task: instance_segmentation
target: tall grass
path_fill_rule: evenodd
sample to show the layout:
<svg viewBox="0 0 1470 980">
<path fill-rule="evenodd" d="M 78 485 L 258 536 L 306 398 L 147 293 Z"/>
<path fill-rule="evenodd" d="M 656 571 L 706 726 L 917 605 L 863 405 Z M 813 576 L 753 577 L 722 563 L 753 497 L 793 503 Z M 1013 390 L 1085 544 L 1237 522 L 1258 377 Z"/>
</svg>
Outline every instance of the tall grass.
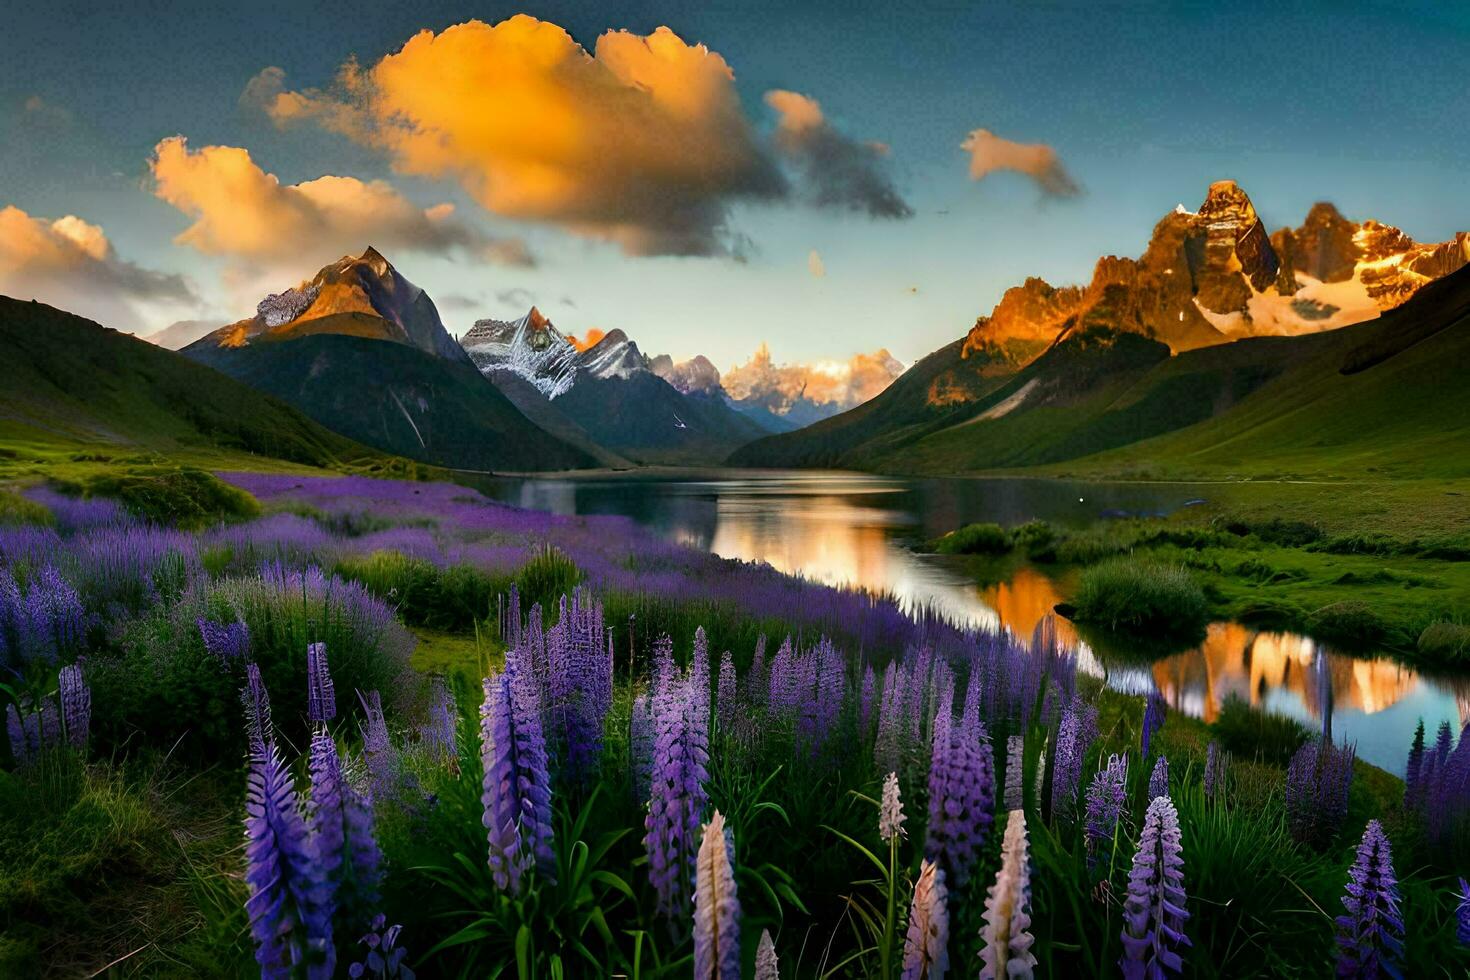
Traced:
<svg viewBox="0 0 1470 980">
<path fill-rule="evenodd" d="M 1114 630 L 1168 636 L 1192 635 L 1200 632 L 1209 619 L 1208 603 L 1202 589 L 1186 569 L 1142 559 L 1120 557 L 1083 571 L 1075 601 L 1077 619 Z"/>
</svg>

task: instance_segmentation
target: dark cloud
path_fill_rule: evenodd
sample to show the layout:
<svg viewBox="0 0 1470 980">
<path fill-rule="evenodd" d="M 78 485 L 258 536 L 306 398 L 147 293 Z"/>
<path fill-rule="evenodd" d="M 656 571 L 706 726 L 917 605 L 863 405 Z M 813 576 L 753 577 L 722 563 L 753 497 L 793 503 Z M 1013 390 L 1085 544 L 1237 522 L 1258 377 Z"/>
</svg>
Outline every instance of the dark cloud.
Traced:
<svg viewBox="0 0 1470 980">
<path fill-rule="evenodd" d="M 904 219 L 913 216 L 913 211 L 894 185 L 884 165 L 889 150 L 884 144 L 856 140 L 838 131 L 828 122 L 816 100 L 795 92 L 775 90 L 766 94 L 765 100 L 780 116 L 775 138 L 777 149 L 801 169 L 806 191 L 812 203 L 818 207 L 858 211 L 875 218 Z"/>
</svg>

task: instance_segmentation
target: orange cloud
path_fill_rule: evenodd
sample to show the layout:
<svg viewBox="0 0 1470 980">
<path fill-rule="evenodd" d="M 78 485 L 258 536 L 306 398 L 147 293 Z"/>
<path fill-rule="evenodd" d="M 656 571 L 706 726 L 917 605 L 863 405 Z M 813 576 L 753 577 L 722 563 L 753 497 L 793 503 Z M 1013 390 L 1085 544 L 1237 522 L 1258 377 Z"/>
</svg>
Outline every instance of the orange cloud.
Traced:
<svg viewBox="0 0 1470 980">
<path fill-rule="evenodd" d="M 87 316 L 109 326 L 126 330 L 137 329 L 144 321 L 144 312 L 156 306 L 196 308 L 197 299 L 183 277 L 151 271 L 118 258 L 102 228 L 71 214 L 55 220 L 31 216 L 15 206 L 0 207 L 0 292 L 22 299 L 34 299 Z"/>
<path fill-rule="evenodd" d="M 605 333 L 602 329 L 593 327 L 589 329 L 583 338 L 579 339 L 574 335 L 569 335 L 566 339 L 579 351 L 585 351 L 593 347 L 605 337 Z"/>
<path fill-rule="evenodd" d="M 628 254 L 714 254 L 730 252 L 734 241 L 727 227 L 728 204 L 739 199 L 772 199 L 785 194 L 785 182 L 761 146 L 735 92 L 733 71 L 721 56 L 662 27 L 647 36 L 612 30 L 599 38 L 590 54 L 561 27 L 522 14 L 494 25 L 472 20 L 437 33 L 425 30 L 372 66 L 344 65 L 332 90 L 280 91 L 266 109 L 280 126 L 307 119 L 386 152 L 397 172 L 458 181 L 485 209 L 511 218 L 552 222 L 583 236 L 615 242 Z"/>
<path fill-rule="evenodd" d="M 775 138 L 777 149 L 803 169 L 804 181 L 813 204 L 819 207 L 857 210 L 877 218 L 907 218 L 913 215 L 912 209 L 898 192 L 885 170 L 883 162 L 889 151 L 884 143 L 859 141 L 842 134 L 828 122 L 819 103 L 809 96 L 787 90 L 774 90 L 766 93 L 765 101 L 780 116 Z"/>
<path fill-rule="evenodd" d="M 1007 170 L 1028 175 L 1046 195 L 1058 197 L 1076 196 L 1082 190 L 1062 164 L 1054 149 L 1044 144 L 1023 144 L 1002 138 L 985 129 L 975 129 L 960 146 L 970 154 L 969 173 L 972 180 L 979 181 L 993 172 Z"/>
<path fill-rule="evenodd" d="M 446 203 L 420 210 L 386 182 L 330 175 L 288 186 L 256 164 L 245 148 L 214 145 L 191 151 L 184 136 L 161 140 L 150 160 L 155 195 L 196 220 L 174 240 L 206 254 L 269 262 L 288 261 L 299 265 L 304 254 L 324 260 L 374 244 L 386 248 L 403 248 L 442 253 L 459 248 L 493 261 L 527 264 L 529 257 L 520 242 L 493 239 L 455 219 L 453 205 Z"/>
</svg>

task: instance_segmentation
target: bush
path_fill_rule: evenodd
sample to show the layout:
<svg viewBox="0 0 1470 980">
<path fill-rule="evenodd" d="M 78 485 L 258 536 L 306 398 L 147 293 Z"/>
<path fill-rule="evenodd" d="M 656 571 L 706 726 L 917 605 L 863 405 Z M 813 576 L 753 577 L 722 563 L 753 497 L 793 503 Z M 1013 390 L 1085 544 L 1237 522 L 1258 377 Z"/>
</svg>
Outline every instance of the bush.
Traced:
<svg viewBox="0 0 1470 980">
<path fill-rule="evenodd" d="M 1167 635 L 1198 634 L 1208 620 L 1209 612 L 1206 597 L 1200 586 L 1184 568 L 1129 558 L 1108 561 L 1084 571 L 1074 603 L 1077 620 L 1128 632 Z"/>
<path fill-rule="evenodd" d="M 97 473 L 74 481 L 56 481 L 54 485 L 61 492 L 88 498 L 96 496 L 116 499 L 137 517 L 159 524 L 187 529 L 199 529 L 221 521 L 250 519 L 260 514 L 260 506 L 253 496 L 205 471 L 186 467 L 145 466 L 114 472 Z"/>
<path fill-rule="evenodd" d="M 1441 660 L 1460 661 L 1470 659 L 1470 626 L 1448 621 L 1440 621 L 1429 624 L 1419 635 L 1416 646 L 1419 653 L 1423 656 Z"/>
<path fill-rule="evenodd" d="M 522 605 L 528 609 L 531 605 L 539 603 L 545 611 L 552 609 L 562 596 L 571 594 L 583 578 L 582 572 L 571 558 L 559 550 L 548 545 L 542 549 L 515 574 L 515 582 Z"/>
<path fill-rule="evenodd" d="M 943 536 L 937 541 L 935 549 L 938 553 L 954 555 L 987 554 L 995 555 L 1008 552 L 1012 547 L 1011 536 L 996 523 L 971 523 Z"/>
<path fill-rule="evenodd" d="M 1308 620 L 1308 631 L 1318 638 L 1356 646 L 1370 646 L 1388 644 L 1402 645 L 1394 630 L 1364 602 L 1359 600 L 1348 600 L 1326 605 L 1312 613 Z"/>
<path fill-rule="evenodd" d="M 1055 560 L 1056 555 L 1054 546 L 1057 535 L 1055 529 L 1045 521 L 1033 520 L 1014 528 L 1012 534 L 1015 547 L 1022 549 L 1031 560 L 1047 562 Z"/>
<path fill-rule="evenodd" d="M 1309 736 L 1308 729 L 1297 720 L 1280 715 L 1254 709 L 1241 698 L 1233 695 L 1226 699 L 1211 727 L 1214 736 L 1225 750 L 1240 761 L 1254 761 L 1284 767 Z"/>
<path fill-rule="evenodd" d="M 1303 547 L 1319 541 L 1324 538 L 1324 532 L 1316 525 L 1306 522 L 1272 518 L 1258 523 L 1250 523 L 1240 519 L 1233 519 L 1226 522 L 1224 526 L 1227 531 L 1238 536 L 1254 535 L 1264 542 L 1287 547 Z"/>
<path fill-rule="evenodd" d="M 341 717 L 356 711 L 355 690 L 380 690 L 386 703 L 399 693 L 415 640 L 384 605 L 359 585 L 310 569 L 305 573 L 280 573 L 197 584 L 174 605 L 159 607 L 127 627 L 116 651 L 91 658 L 86 671 L 93 690 L 93 728 L 101 754 L 132 740 L 169 748 L 198 759 L 233 762 L 242 758 L 245 742 L 239 692 L 244 682 L 244 662 L 223 662 L 205 648 L 197 621 L 202 618 L 224 623 L 243 620 L 250 631 L 250 658 L 259 665 L 270 697 L 275 725 L 287 742 L 300 746 L 310 742 L 306 722 L 306 647 L 312 642 L 325 642 Z"/>
<path fill-rule="evenodd" d="M 345 558 L 336 565 L 336 573 L 345 579 L 361 583 L 370 593 L 392 606 L 406 622 L 438 629 L 468 629 L 488 615 L 496 595 L 505 590 L 507 584 L 472 566 L 459 564 L 442 569 L 425 560 L 408 557 L 396 551 L 378 551 L 368 555 Z"/>
</svg>

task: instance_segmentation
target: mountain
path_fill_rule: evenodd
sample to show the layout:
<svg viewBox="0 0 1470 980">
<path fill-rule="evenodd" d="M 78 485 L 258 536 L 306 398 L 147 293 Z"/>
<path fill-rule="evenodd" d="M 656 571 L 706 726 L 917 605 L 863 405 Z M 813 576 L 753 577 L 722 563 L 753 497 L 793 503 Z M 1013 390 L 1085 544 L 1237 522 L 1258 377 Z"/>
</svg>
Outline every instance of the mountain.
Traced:
<svg viewBox="0 0 1470 980">
<path fill-rule="evenodd" d="M 962 356 L 979 358 L 993 370 L 1009 370 L 1025 364 L 1065 335 L 1098 326 L 1139 333 L 1162 341 L 1177 352 L 1252 336 L 1295 335 L 1333 329 L 1374 317 L 1406 300 L 1417 288 L 1470 262 L 1470 234 L 1462 233 L 1450 242 L 1422 246 L 1397 229 L 1374 221 L 1351 223 L 1329 203 L 1315 204 L 1301 227 L 1268 233 L 1248 195 L 1231 180 L 1213 183 L 1197 212 L 1179 206 L 1156 225 L 1147 248 L 1139 259 L 1105 256 L 1097 262 L 1089 285 L 1055 287 L 1035 277 L 1007 291 L 989 316 L 979 318 L 966 339 Z"/>
<path fill-rule="evenodd" d="M 319 425 L 285 403 L 168 350 L 45 305 L 0 296 L 0 431 L 9 443 L 94 445 L 104 443 L 158 450 L 213 449 L 323 466 L 344 462 L 364 463 L 380 458 L 377 453 Z"/>
<path fill-rule="evenodd" d="M 935 380 L 959 362 L 957 344 L 925 359 L 875 402 L 801 432 L 750 445 L 733 460 L 750 465 L 839 465 L 908 473 L 948 473 L 1065 463 L 1069 472 L 1187 477 L 1197 475 L 1347 475 L 1375 470 L 1386 475 L 1470 475 L 1470 389 L 1463 384 L 1463 366 L 1470 362 L 1470 271 L 1469 266 L 1417 290 L 1411 299 L 1376 319 L 1337 330 L 1290 337 L 1255 337 L 1171 355 L 1165 343 L 1133 333 L 1100 328 L 1065 337 L 1015 374 L 976 388 L 963 407 L 938 412 L 927 398 Z"/>
<path fill-rule="evenodd" d="M 376 249 L 369 247 L 360 257 L 346 256 L 319 271 L 313 279 L 259 301 L 255 316 L 220 328 L 191 346 L 237 348 L 319 334 L 353 336 L 399 343 L 447 360 L 468 362 L 466 352 L 448 333 L 429 295 L 401 275 Z"/>
<path fill-rule="evenodd" d="M 1129 445 L 1228 414 L 1317 352 L 1342 341 L 1330 339 L 1365 318 L 1383 330 L 1412 337 L 1438 291 L 1421 305 L 1412 301 L 1428 285 L 1463 268 L 1470 257 L 1470 235 L 1437 245 L 1419 245 L 1385 224 L 1347 222 L 1329 205 L 1316 205 L 1302 227 L 1268 236 L 1248 197 L 1232 182 L 1219 182 L 1196 213 L 1178 208 L 1158 225 L 1141 260 L 1104 257 L 1087 287 L 1055 287 L 1035 277 L 1007 291 L 990 316 L 981 318 L 967 336 L 929 355 L 875 399 L 851 411 L 792 433 L 760 439 L 731 455 L 732 464 L 759 466 L 838 466 L 933 473 L 1053 463 Z"/>
<path fill-rule="evenodd" d="M 184 354 L 292 404 L 328 428 L 385 451 L 452 468 L 495 470 L 553 470 L 595 465 L 597 456 L 537 426 L 478 371 L 469 354 L 446 332 L 430 296 L 399 273 L 384 257 L 371 247 L 358 258 L 346 257 L 322 269 L 312 280 L 262 300 L 254 317 L 223 328 L 185 348 Z"/>
<path fill-rule="evenodd" d="M 770 432 L 732 408 L 718 385 L 718 372 L 706 361 L 715 381 L 712 387 L 690 382 L 682 390 L 658 372 L 667 372 L 676 381 L 686 380 L 667 355 L 650 359 L 622 329 L 611 330 L 581 351 L 534 307 L 524 316 L 514 321 L 481 320 L 460 340 L 475 366 L 534 423 L 607 466 L 629 466 L 639 463 L 714 463 L 724 459 L 734 448 Z"/>
<path fill-rule="evenodd" d="M 179 350 L 216 330 L 219 326 L 218 321 L 194 320 L 179 320 L 160 330 L 146 335 L 139 338 L 157 346 L 172 350 Z"/>
<path fill-rule="evenodd" d="M 720 381 L 734 406 L 756 418 L 773 415 L 779 417 L 787 428 L 798 428 L 843 412 L 869 400 L 881 392 L 903 373 L 904 367 L 886 349 L 855 355 L 846 361 L 823 361 L 806 364 L 775 364 L 767 345 L 762 344 L 749 361 L 727 371 Z"/>
</svg>

